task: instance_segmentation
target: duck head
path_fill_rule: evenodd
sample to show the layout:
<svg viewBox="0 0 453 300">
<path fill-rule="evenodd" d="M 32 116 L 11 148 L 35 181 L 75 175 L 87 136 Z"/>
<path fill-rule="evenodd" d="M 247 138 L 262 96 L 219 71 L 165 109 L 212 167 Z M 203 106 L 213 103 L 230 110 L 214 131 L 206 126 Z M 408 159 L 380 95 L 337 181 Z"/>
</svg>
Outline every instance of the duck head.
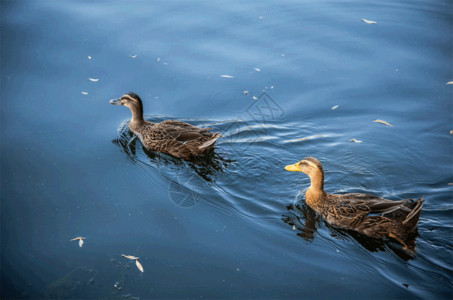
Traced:
<svg viewBox="0 0 453 300">
<path fill-rule="evenodd" d="M 323 173 L 323 171 L 322 164 L 315 158 L 311 157 L 307 157 L 295 164 L 286 166 L 285 169 L 288 171 L 293 171 L 302 172 L 306 174 L 311 177 L 321 172 Z"/>
<path fill-rule="evenodd" d="M 324 181 L 324 173 L 322 165 L 316 158 L 311 157 L 307 157 L 295 164 L 286 166 L 285 169 L 288 171 L 302 172 L 306 174 L 310 177 L 312 184 L 313 185 L 322 190 Z"/>
<path fill-rule="evenodd" d="M 142 120 L 143 118 L 143 104 L 141 99 L 137 94 L 133 92 L 130 92 L 117 99 L 113 99 L 108 102 L 113 105 L 123 105 L 127 107 L 131 110 L 133 116 L 133 120 Z"/>
</svg>

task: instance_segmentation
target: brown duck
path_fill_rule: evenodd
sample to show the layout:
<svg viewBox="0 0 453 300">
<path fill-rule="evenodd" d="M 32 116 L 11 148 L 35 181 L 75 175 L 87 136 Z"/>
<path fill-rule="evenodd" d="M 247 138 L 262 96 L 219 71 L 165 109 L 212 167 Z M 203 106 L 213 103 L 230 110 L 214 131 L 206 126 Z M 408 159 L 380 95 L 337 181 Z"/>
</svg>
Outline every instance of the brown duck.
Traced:
<svg viewBox="0 0 453 300">
<path fill-rule="evenodd" d="M 384 238 L 389 237 L 394 239 L 401 243 L 407 248 L 406 242 L 413 240 L 417 230 L 417 226 L 424 200 L 421 198 L 416 201 L 409 199 L 397 201 L 388 200 L 371 195 L 358 193 L 338 194 L 329 194 L 324 191 L 324 173 L 322 165 L 316 158 L 311 157 L 307 157 L 295 164 L 286 166 L 285 170 L 290 171 L 302 172 L 310 176 L 311 184 L 307 190 L 305 196 L 306 203 L 316 212 L 322 216 L 328 223 L 341 228 L 350 229 L 375 238 Z"/>
<path fill-rule="evenodd" d="M 151 151 L 166 153 L 179 158 L 187 160 L 191 160 L 197 157 L 203 157 L 210 153 L 214 150 L 216 140 L 222 136 L 220 133 L 213 133 L 209 131 L 213 128 L 200 128 L 187 123 L 175 120 L 167 120 L 160 123 L 155 123 L 144 120 L 143 115 L 143 102 L 137 94 L 131 92 L 118 99 L 109 100 L 112 105 L 123 105 L 129 108 L 132 113 L 132 118 L 129 124 L 130 130 L 138 136 L 144 146 Z"/>
</svg>

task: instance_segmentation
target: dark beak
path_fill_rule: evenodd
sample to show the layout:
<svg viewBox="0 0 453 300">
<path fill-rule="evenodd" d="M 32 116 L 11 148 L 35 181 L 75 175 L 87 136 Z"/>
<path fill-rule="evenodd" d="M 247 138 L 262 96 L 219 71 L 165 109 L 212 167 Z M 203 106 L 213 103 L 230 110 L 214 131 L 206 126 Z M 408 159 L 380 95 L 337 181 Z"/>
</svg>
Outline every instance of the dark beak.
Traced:
<svg viewBox="0 0 453 300">
<path fill-rule="evenodd" d="M 115 105 L 119 105 L 123 104 L 121 102 L 121 98 L 117 98 L 119 99 L 111 99 L 109 102 L 110 104 Z"/>
</svg>

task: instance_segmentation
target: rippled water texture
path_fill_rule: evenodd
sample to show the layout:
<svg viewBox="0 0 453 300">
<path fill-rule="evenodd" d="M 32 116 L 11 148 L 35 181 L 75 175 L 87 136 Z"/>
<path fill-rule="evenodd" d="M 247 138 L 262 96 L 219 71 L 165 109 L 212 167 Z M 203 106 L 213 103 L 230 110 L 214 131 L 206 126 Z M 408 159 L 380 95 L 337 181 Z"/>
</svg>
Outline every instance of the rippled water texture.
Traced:
<svg viewBox="0 0 453 300">
<path fill-rule="evenodd" d="M 208 1 L 93 2 L 83 1 L 1 1 L 1 298 L 208 298 L 389 299 L 398 298 L 450 299 L 452 295 L 453 178 L 452 117 L 452 62 L 452 1 L 269 1 Z M 426 197 L 420 220 L 415 253 L 406 253 L 398 243 L 379 241 L 329 226 L 305 204 L 303 191 L 310 183 L 305 174 L 285 172 L 284 167 L 307 156 L 313 156 L 322 161 L 326 174 L 327 193 L 364 192 L 395 199 Z M 127 127 L 130 113 L 126 107 L 109 105 L 108 100 L 132 90 L 144 99 L 147 120 L 178 119 L 223 133 L 214 156 L 194 164 L 145 150 Z M 137 256 L 145 271 L 140 273 L 134 262 L 120 254 Z M 71 238 L 86 237 L 82 248 Z M 372 122 L 378 118 L 394 126 Z M 376 21 L 369 25 L 360 19 Z"/>
</svg>

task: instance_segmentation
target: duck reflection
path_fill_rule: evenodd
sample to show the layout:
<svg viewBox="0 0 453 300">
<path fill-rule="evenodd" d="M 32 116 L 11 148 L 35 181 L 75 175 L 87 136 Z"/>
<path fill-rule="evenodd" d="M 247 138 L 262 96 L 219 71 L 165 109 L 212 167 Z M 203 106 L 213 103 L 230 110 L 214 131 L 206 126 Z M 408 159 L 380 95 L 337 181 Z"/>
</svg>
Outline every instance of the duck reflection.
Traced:
<svg viewBox="0 0 453 300">
<path fill-rule="evenodd" d="M 221 173 L 233 161 L 225 159 L 214 151 L 213 151 L 202 157 L 196 157 L 189 161 L 178 158 L 165 154 L 151 151 L 142 145 L 137 135 L 130 131 L 128 127 L 128 122 L 124 122 L 119 129 L 119 134 L 118 138 L 112 141 L 115 144 L 128 156 L 128 158 L 142 166 L 154 167 L 177 166 L 180 168 L 188 168 L 192 170 L 203 179 L 208 182 L 213 182 L 216 174 Z"/>
<path fill-rule="evenodd" d="M 409 248 L 405 250 L 400 245 L 391 240 L 385 239 L 378 239 L 364 235 L 352 230 L 343 229 L 332 226 L 326 222 L 312 209 L 304 202 L 298 201 L 297 205 L 287 205 L 287 214 L 282 216 L 282 221 L 291 226 L 298 231 L 297 235 L 308 242 L 312 242 L 316 235 L 318 229 L 322 226 L 326 226 L 329 230 L 331 236 L 337 239 L 344 240 L 348 240 L 352 237 L 356 241 L 364 248 L 370 252 L 389 251 L 394 252 L 397 256 L 406 261 L 413 259 L 415 252 L 415 240 L 416 236 L 405 245 Z"/>
</svg>

